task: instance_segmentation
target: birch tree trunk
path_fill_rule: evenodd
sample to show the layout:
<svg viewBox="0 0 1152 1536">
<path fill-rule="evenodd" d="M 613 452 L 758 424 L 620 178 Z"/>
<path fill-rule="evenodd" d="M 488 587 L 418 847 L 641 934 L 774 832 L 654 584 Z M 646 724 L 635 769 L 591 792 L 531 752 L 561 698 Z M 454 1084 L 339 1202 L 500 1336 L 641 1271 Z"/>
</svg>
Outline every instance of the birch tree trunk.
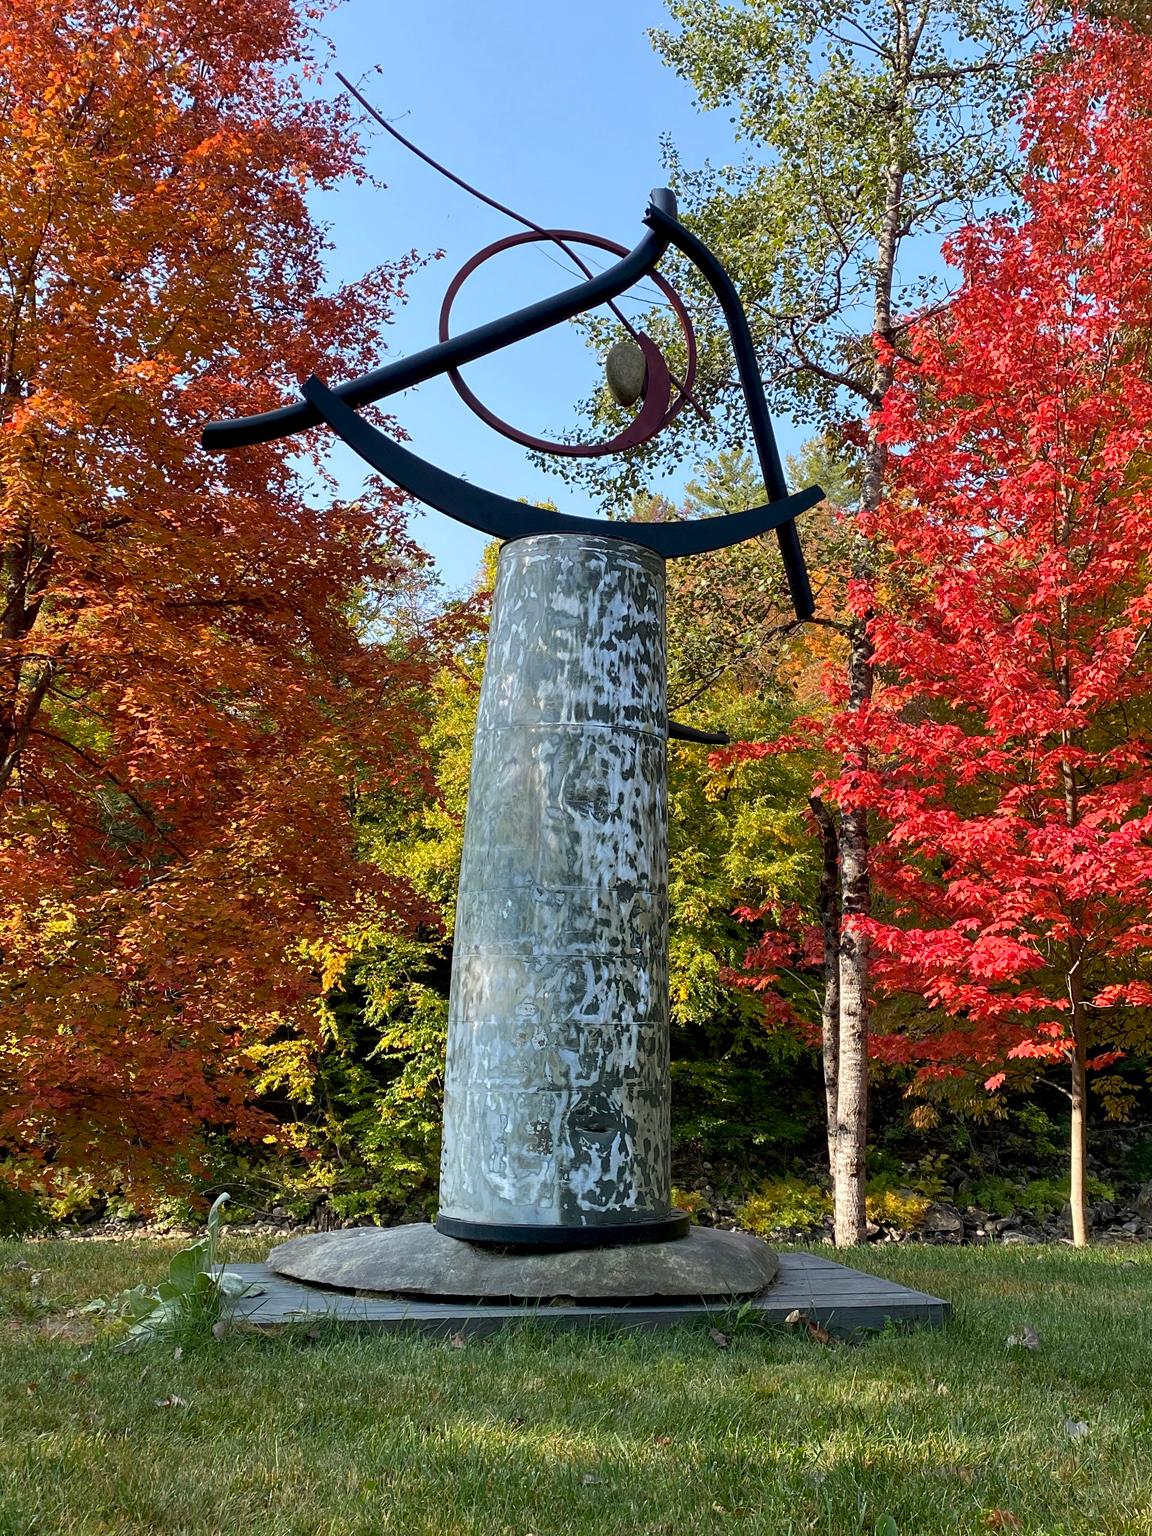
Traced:
<svg viewBox="0 0 1152 1536">
<path fill-rule="evenodd" d="M 841 926 L 839 847 L 838 831 L 832 816 L 821 797 L 813 794 L 809 803 L 820 834 L 822 850 L 822 865 L 818 899 L 822 934 L 824 987 L 821 1026 L 829 1175 L 835 1188 L 838 1113 L 840 1005 L 839 977 Z"/>
<path fill-rule="evenodd" d="M 849 789 L 842 811 L 839 833 L 841 901 L 841 927 L 838 975 L 839 1041 L 833 1172 L 835 1241 L 837 1247 L 861 1243 L 866 1233 L 866 1156 L 868 1096 L 868 1045 L 871 1027 L 868 944 L 859 924 L 870 915 L 870 834 L 866 810 L 854 803 Z M 887 345 L 894 335 L 892 297 L 903 207 L 904 169 L 903 119 L 899 96 L 893 105 L 889 135 L 884 218 L 878 242 L 873 312 L 873 335 Z M 868 634 L 869 614 L 855 615 L 848 636 L 848 708 L 855 714 L 871 701 L 874 683 L 873 653 Z M 885 493 L 886 449 L 870 429 L 860 505 L 863 513 L 876 509 Z M 869 401 L 878 409 L 894 377 L 886 348 L 877 350 Z M 872 573 L 871 553 L 864 538 L 855 537 L 851 572 L 856 581 L 867 581 Z M 897 5 L 899 44 L 905 91 L 915 43 L 908 37 L 902 9 Z M 863 750 L 842 764 L 846 778 L 867 766 L 867 753 Z"/>
<path fill-rule="evenodd" d="M 1071 1082 L 1070 1087 L 1071 1115 L 1070 1138 L 1070 1200 L 1073 1244 L 1079 1248 L 1087 1245 L 1089 1231 L 1086 1183 L 1086 1135 L 1087 1121 L 1086 1036 L 1082 985 L 1078 963 L 1068 977 L 1072 1016 L 1071 1023 L 1073 1039 L 1069 1054 Z"/>
<path fill-rule="evenodd" d="M 868 1046 L 871 1018 L 867 938 L 858 925 L 870 912 L 869 833 L 865 811 L 849 806 L 842 813 L 839 832 L 841 907 L 838 976 L 839 1029 L 833 1172 L 835 1240 L 837 1246 L 851 1246 L 865 1239 L 866 1153 L 868 1093 Z M 871 648 L 862 627 L 853 631 L 849 660 L 850 702 L 857 708 L 870 697 L 872 686 Z"/>
<path fill-rule="evenodd" d="M 1069 1158 L 1070 1184 L 1069 1196 L 1074 1246 L 1085 1247 L 1088 1240 L 1088 1223 L 1086 1181 L 1087 1079 L 1087 1038 L 1084 975 L 1084 907 L 1081 901 L 1071 900 L 1068 911 L 1071 933 L 1066 984 L 1069 1005 L 1070 1133 Z M 1060 600 L 1059 631 L 1061 649 L 1057 685 L 1065 707 L 1073 697 L 1074 683 L 1071 667 L 1071 619 L 1069 599 L 1064 597 Z M 1061 765 L 1065 823 L 1070 830 L 1079 825 L 1079 785 L 1076 768 L 1067 754 Z M 1074 509 L 1070 502 L 1064 507 L 1062 532 L 1065 545 L 1071 540 Z M 1078 733 L 1066 729 L 1060 734 L 1066 754 L 1082 745 Z"/>
</svg>

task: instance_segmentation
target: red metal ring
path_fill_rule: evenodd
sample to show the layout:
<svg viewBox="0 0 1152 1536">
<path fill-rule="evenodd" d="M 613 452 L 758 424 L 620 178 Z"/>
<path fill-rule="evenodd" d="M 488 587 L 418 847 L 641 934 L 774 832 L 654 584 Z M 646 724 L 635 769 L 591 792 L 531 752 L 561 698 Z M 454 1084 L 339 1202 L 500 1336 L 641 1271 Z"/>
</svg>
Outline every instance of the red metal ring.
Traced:
<svg viewBox="0 0 1152 1536">
<path fill-rule="evenodd" d="M 697 353 L 695 337 L 688 311 L 673 286 L 657 272 L 648 275 L 668 300 L 680 324 L 686 346 L 686 368 L 683 383 L 677 382 L 676 400 L 671 400 L 672 382 L 666 363 L 656 344 L 643 331 L 637 336 L 648 367 L 648 379 L 642 409 L 625 430 L 601 444 L 570 444 L 539 438 L 520 431 L 491 412 L 470 389 L 457 369 L 449 369 L 446 374 L 465 403 L 494 430 L 528 448 L 564 456 L 602 456 L 647 442 L 674 419 L 689 398 L 696 375 Z M 456 274 L 445 293 L 439 317 L 439 341 L 448 341 L 451 308 L 464 281 L 489 258 L 518 245 L 550 241 L 584 244 L 621 257 L 629 254 L 627 248 L 605 238 L 583 232 L 564 230 L 529 230 L 504 237 L 475 254 Z"/>
</svg>

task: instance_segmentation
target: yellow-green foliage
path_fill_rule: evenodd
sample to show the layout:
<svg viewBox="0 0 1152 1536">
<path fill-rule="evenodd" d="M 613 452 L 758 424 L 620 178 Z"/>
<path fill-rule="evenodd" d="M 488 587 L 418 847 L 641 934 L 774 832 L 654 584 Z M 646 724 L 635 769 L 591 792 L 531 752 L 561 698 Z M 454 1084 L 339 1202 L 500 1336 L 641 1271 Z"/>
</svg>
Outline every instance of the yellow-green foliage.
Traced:
<svg viewBox="0 0 1152 1536">
<path fill-rule="evenodd" d="M 817 1228 L 832 1214 L 831 1195 L 818 1186 L 793 1178 L 785 1177 L 768 1180 L 739 1207 L 738 1214 L 743 1225 L 760 1236 L 785 1228 Z M 870 1187 L 867 1197 L 867 1215 L 870 1220 L 889 1224 L 908 1231 L 919 1227 L 932 1200 L 927 1196 L 907 1187 L 892 1188 L 878 1180 L 879 1187 Z"/>
<path fill-rule="evenodd" d="M 1038 1179 L 1030 1181 L 1021 1187 L 1017 1208 L 1031 1211 L 1038 1216 L 1059 1213 L 1070 1199 L 1070 1181 L 1066 1178 L 1062 1180 L 1052 1179 Z M 1088 1200 L 1092 1202 L 1104 1200 L 1116 1201 L 1115 1189 L 1090 1174 L 1086 1179 L 1086 1189 Z"/>
<path fill-rule="evenodd" d="M 674 1209 L 689 1213 L 694 1223 L 699 1212 L 707 1204 L 702 1192 L 685 1190 L 673 1185 L 671 1191 L 671 1203 Z"/>
<path fill-rule="evenodd" d="M 866 1200 L 866 1213 L 869 1220 L 894 1226 L 903 1230 L 914 1230 L 921 1225 L 931 1203 L 943 1195 L 947 1187 L 944 1176 L 946 1159 L 939 1155 L 925 1157 L 913 1168 L 903 1165 L 889 1155 L 879 1152 L 871 1159 L 872 1175 L 867 1181 Z"/>
<path fill-rule="evenodd" d="M 738 1218 L 747 1229 L 758 1235 L 766 1235 L 777 1229 L 790 1228 L 813 1228 L 821 1226 L 832 1209 L 830 1195 L 819 1187 L 789 1178 L 768 1179 L 738 1209 Z"/>
<path fill-rule="evenodd" d="M 442 1079 L 447 1013 L 448 944 L 452 928 L 482 647 L 478 641 L 462 649 L 434 682 L 428 704 L 426 743 L 435 781 L 421 805 L 384 791 L 359 800 L 358 819 L 362 855 L 379 869 L 385 883 L 379 901 L 365 906 L 336 941 L 309 955 L 323 988 L 316 1039 L 292 1035 L 258 1048 L 259 1092 L 293 1109 L 269 1139 L 279 1150 L 280 1198 L 303 1212 L 322 1199 L 336 1215 L 348 1219 L 426 1213 L 434 1202 L 440 1140 Z M 427 903 L 423 923 L 412 933 L 393 917 L 387 894 L 390 883 L 415 891 Z"/>
<path fill-rule="evenodd" d="M 866 1198 L 866 1213 L 869 1220 L 879 1223 L 885 1223 L 903 1230 L 914 1230 L 920 1226 L 932 1201 L 925 1196 L 907 1188 L 895 1189 L 885 1189 L 875 1194 L 869 1193 Z"/>
</svg>

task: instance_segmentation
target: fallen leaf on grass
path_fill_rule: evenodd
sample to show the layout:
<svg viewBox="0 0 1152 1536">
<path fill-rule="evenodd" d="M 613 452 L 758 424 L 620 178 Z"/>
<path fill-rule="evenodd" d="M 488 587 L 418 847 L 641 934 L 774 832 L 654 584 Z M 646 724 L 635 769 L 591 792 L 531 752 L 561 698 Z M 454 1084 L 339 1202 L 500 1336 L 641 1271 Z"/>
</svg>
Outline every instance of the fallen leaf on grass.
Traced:
<svg viewBox="0 0 1152 1536">
<path fill-rule="evenodd" d="M 450 1348 L 457 1349 L 464 1349 L 466 1342 L 465 1337 L 460 1331 L 450 1336 L 448 1342 Z"/>
<path fill-rule="evenodd" d="M 726 1349 L 729 1345 L 730 1341 L 729 1336 L 720 1330 L 713 1327 L 708 1330 L 708 1336 L 713 1343 L 720 1349 Z"/>
<path fill-rule="evenodd" d="M 822 1344 L 831 1344 L 843 1342 L 834 1337 L 830 1332 L 803 1311 L 796 1309 L 785 1318 L 785 1325 L 794 1327 L 802 1326 L 810 1338 Z"/>
<path fill-rule="evenodd" d="M 667 1435 L 655 1437 L 654 1444 L 660 1447 L 667 1447 L 673 1443 L 672 1437 Z"/>
<path fill-rule="evenodd" d="M 1008 1349 L 1022 1347 L 1032 1351 L 1038 1351 L 1041 1346 L 1041 1341 L 1039 1336 L 1031 1326 L 1025 1325 L 1019 1334 L 1009 1335 L 1006 1341 Z"/>
<path fill-rule="evenodd" d="M 1005 1530 L 1020 1528 L 1023 1524 L 1022 1519 L 1010 1511 L 1001 1509 L 994 1509 L 987 1514 L 984 1519 L 984 1524 L 987 1528 Z"/>
<path fill-rule="evenodd" d="M 1067 1419 L 1064 1422 L 1064 1429 L 1071 1440 L 1078 1440 L 1090 1434 L 1090 1425 L 1086 1422 Z"/>
</svg>

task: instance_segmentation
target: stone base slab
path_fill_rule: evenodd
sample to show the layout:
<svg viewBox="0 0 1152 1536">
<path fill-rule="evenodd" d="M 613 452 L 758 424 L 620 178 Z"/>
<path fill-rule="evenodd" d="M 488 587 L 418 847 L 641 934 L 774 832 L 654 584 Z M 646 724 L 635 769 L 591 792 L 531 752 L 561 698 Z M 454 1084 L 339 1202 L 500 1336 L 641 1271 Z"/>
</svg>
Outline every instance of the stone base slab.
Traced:
<svg viewBox="0 0 1152 1536">
<path fill-rule="evenodd" d="M 262 1264 L 232 1264 L 228 1267 L 250 1282 L 251 1290 L 230 1309 L 233 1326 L 274 1332 L 284 1328 L 330 1325 L 356 1330 L 418 1333 L 433 1338 L 486 1336 L 511 1324 L 570 1329 L 592 1327 L 623 1331 L 706 1325 L 726 1327 L 734 1305 L 724 1301 L 600 1303 L 470 1303 L 354 1294 L 291 1281 Z M 768 1325 L 784 1325 L 792 1312 L 800 1312 L 838 1336 L 848 1337 L 889 1324 L 941 1328 L 951 1313 L 949 1302 L 807 1252 L 780 1253 L 777 1279 L 758 1296 L 737 1304 L 742 1315 Z"/>
<path fill-rule="evenodd" d="M 363 1294 L 487 1302 L 596 1301 L 605 1302 L 730 1300 L 760 1294 L 772 1283 L 778 1269 L 776 1255 L 763 1241 L 748 1234 L 693 1227 L 686 1236 L 672 1241 L 553 1251 L 488 1247 L 447 1236 L 425 1222 L 390 1228 L 365 1227 L 301 1236 L 275 1247 L 266 1260 L 270 1269 L 292 1280 Z"/>
</svg>

